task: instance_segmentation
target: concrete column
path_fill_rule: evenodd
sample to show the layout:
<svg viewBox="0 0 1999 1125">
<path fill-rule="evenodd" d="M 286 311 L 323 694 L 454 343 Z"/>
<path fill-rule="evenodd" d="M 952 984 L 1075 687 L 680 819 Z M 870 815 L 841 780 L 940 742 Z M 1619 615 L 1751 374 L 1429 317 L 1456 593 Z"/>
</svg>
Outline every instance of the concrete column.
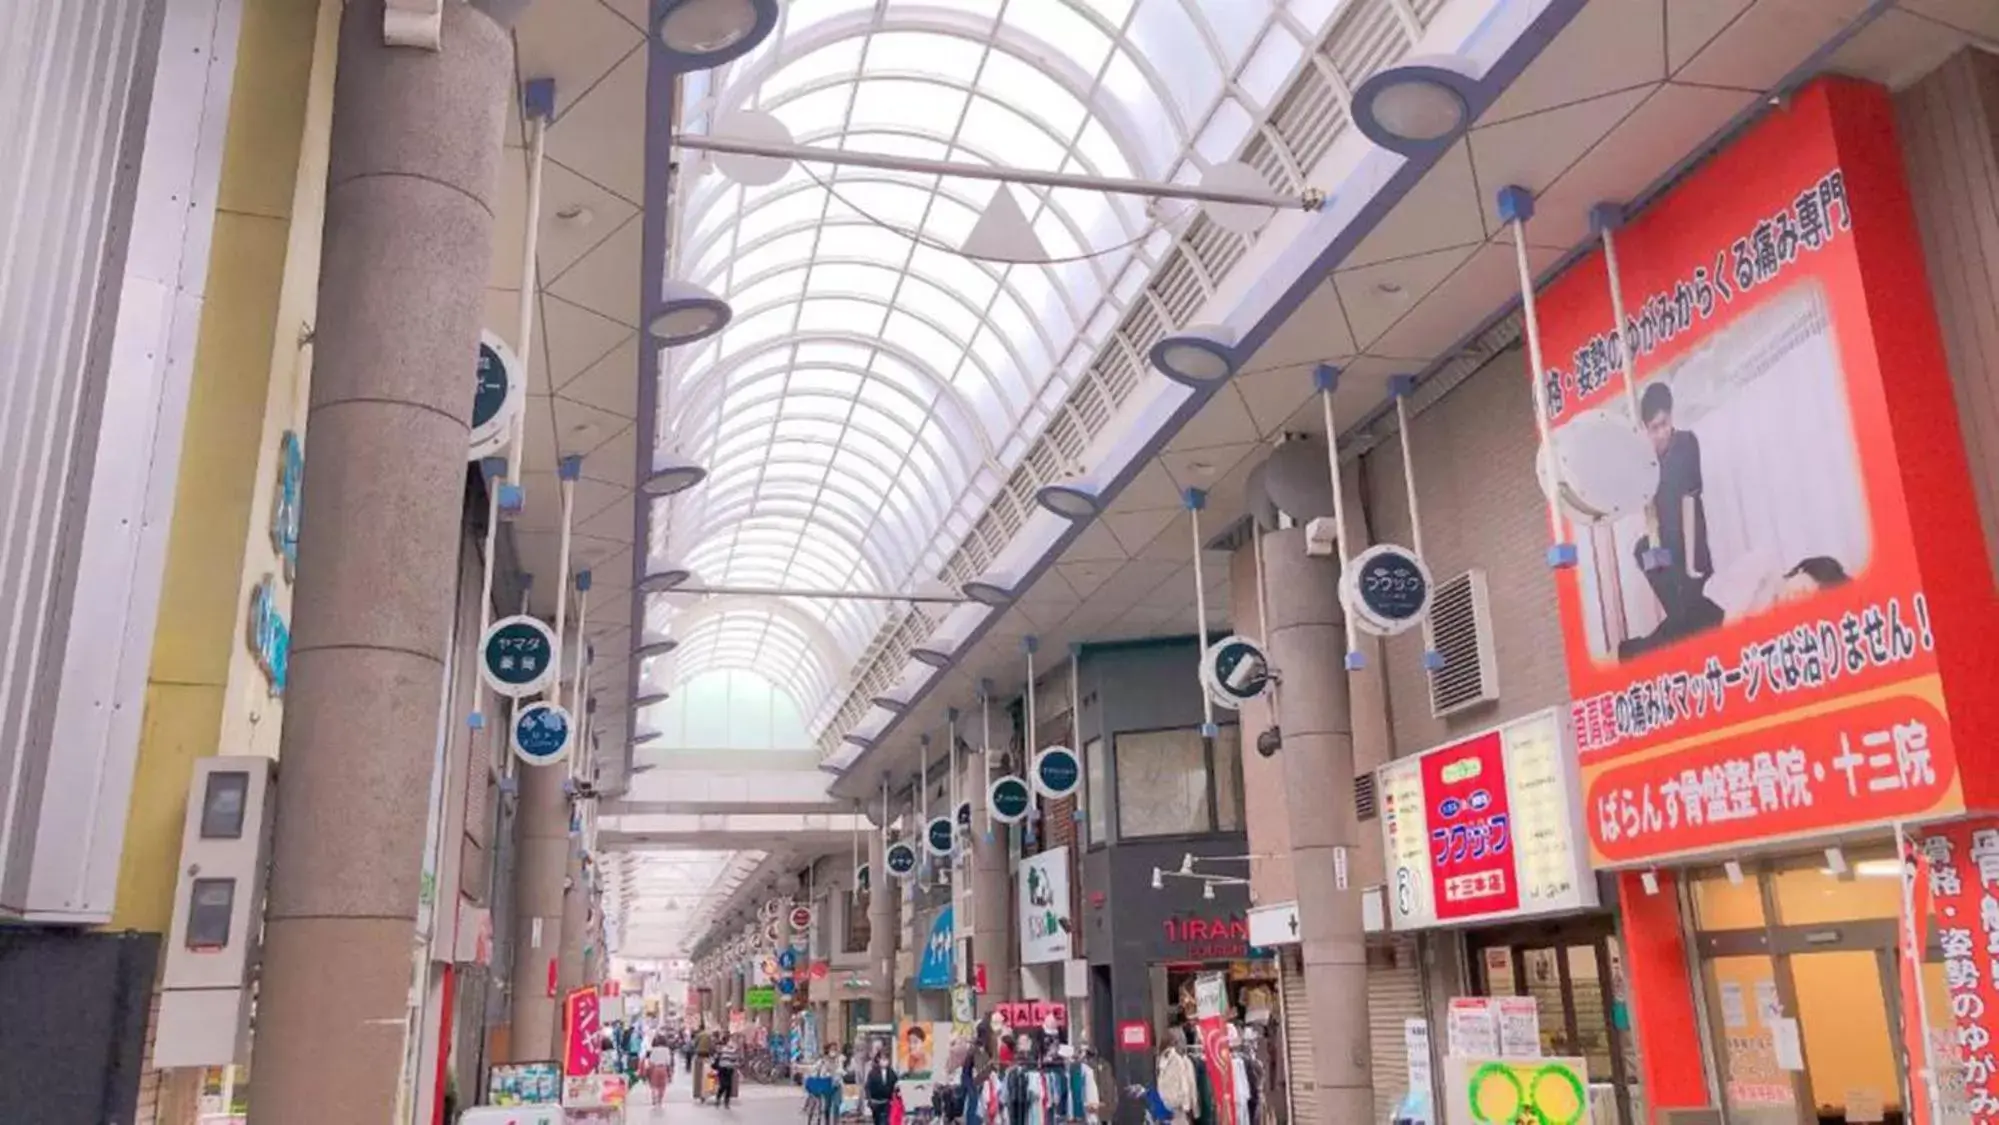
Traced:
<svg viewBox="0 0 1999 1125">
<path fill-rule="evenodd" d="M 972 806 L 971 927 L 974 963 L 984 966 L 988 991 L 976 998 L 979 1018 L 986 1019 L 995 1005 L 1013 1000 L 1018 990 L 1018 977 L 1012 951 L 1014 903 L 1012 882 L 1008 870 L 1008 826 L 991 819 L 986 801 L 984 775 L 978 768 L 984 761 L 977 759 L 971 764 L 977 783 L 967 785 Z"/>
<path fill-rule="evenodd" d="M 564 771 L 553 768 L 522 768 L 517 774 L 519 793 L 516 819 L 519 833 L 515 867 L 516 926 L 512 970 L 510 1048 L 513 1062 L 558 1058 L 560 1000 L 548 991 L 549 964 L 559 957 L 563 939 L 564 905 L 562 885 L 570 852 L 568 799 L 563 790 Z"/>
<path fill-rule="evenodd" d="M 457 582 L 470 400 L 466 371 L 478 339 L 492 248 L 493 200 L 513 70 L 508 31 L 465 3 L 444 5 L 441 51 L 389 48 L 383 44 L 383 0 L 350 0 L 342 17 L 329 162 L 303 506 L 309 512 L 300 543 L 272 878 L 266 911 L 251 1119 L 262 1125 L 326 1125 L 393 1120 L 399 1108 L 417 949 L 414 934 L 447 640 Z"/>
<path fill-rule="evenodd" d="M 876 830 L 868 833 L 870 884 L 868 949 L 870 1022 L 883 1022 L 892 1019 L 895 986 L 895 966 L 897 939 L 897 906 L 902 882 L 887 871 L 885 860 L 886 841 L 882 831 Z"/>
<path fill-rule="evenodd" d="M 588 922 L 589 902 L 582 861 L 581 839 L 572 839 L 565 835 L 564 864 L 561 905 L 561 937 L 557 960 L 558 998 L 565 996 L 571 991 L 591 983 L 585 976 L 584 951 L 590 940 Z"/>
<path fill-rule="evenodd" d="M 1359 883 L 1349 878 L 1347 888 L 1337 886 L 1335 851 L 1346 848 L 1350 859 L 1360 835 L 1352 798 L 1353 752 L 1342 611 L 1337 592 L 1338 564 L 1331 558 L 1307 558 L 1302 528 L 1268 533 L 1264 541 L 1270 623 L 1269 653 L 1283 680 L 1276 709 L 1284 740 L 1278 755 L 1283 771 L 1285 808 L 1291 843 L 1289 867 L 1295 879 L 1306 990 L 1311 1020 L 1317 1112 L 1313 1125 L 1341 1125 L 1374 1119 L 1370 1068 L 1365 945 Z"/>
</svg>

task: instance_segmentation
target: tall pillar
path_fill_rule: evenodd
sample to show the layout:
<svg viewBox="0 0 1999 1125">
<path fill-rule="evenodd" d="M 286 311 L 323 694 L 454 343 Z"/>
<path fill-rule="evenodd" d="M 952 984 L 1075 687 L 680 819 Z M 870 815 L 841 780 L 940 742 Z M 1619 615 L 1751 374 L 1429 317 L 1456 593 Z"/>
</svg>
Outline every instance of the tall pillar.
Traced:
<svg viewBox="0 0 1999 1125">
<path fill-rule="evenodd" d="M 984 966 L 988 991 L 976 998 L 979 1018 L 986 1019 L 995 1005 L 1013 1000 L 1018 990 L 1018 974 L 1012 958 L 1013 890 L 1008 871 L 1008 825 L 991 820 L 983 784 L 970 786 L 969 798 L 972 805 L 971 927 L 974 964 Z"/>
<path fill-rule="evenodd" d="M 514 895 L 516 922 L 512 970 L 510 1049 L 515 1062 L 557 1058 L 559 999 L 549 991 L 549 967 L 561 951 L 564 926 L 563 881 L 570 851 L 568 798 L 563 791 L 564 771 L 558 768 L 524 766 L 515 774 L 519 783 L 518 828 Z"/>
<path fill-rule="evenodd" d="M 588 922 L 589 910 L 588 890 L 585 884 L 581 840 L 564 835 L 564 868 L 561 886 L 561 933 L 557 959 L 558 999 L 590 983 L 585 977 L 584 952 L 590 941 Z"/>
<path fill-rule="evenodd" d="M 1345 653 L 1344 618 L 1337 591 L 1339 570 L 1336 559 L 1307 557 L 1304 530 L 1295 528 L 1269 533 L 1264 540 L 1272 662 L 1283 678 L 1275 706 L 1284 744 L 1278 754 L 1283 770 L 1285 811 L 1290 833 L 1290 869 L 1295 880 L 1307 1001 L 1311 1020 L 1317 1112 L 1315 1125 L 1345 1125 L 1374 1118 L 1369 1052 L 1365 942 L 1359 883 L 1350 879 L 1347 888 L 1337 886 L 1335 851 L 1346 848 L 1350 859 L 1360 836 L 1352 794 L 1354 759 Z"/>
<path fill-rule="evenodd" d="M 885 860 L 886 840 L 882 830 L 868 833 L 870 884 L 868 949 L 870 1022 L 885 1022 L 892 1019 L 895 986 L 894 973 L 897 939 L 896 924 L 896 905 L 901 889 L 901 881 L 887 872 Z"/>
<path fill-rule="evenodd" d="M 271 885 L 265 914 L 252 1119 L 260 1125 L 327 1125 L 395 1119 L 401 1099 L 417 956 L 415 925 L 448 638 L 456 590 L 471 395 L 466 373 L 478 341 L 491 254 L 495 188 L 513 69 L 508 31 L 467 4 L 445 4 L 440 51 L 384 46 L 384 0 L 350 0 L 342 16 L 329 167 L 302 509 L 310 510 L 300 543 Z"/>
</svg>

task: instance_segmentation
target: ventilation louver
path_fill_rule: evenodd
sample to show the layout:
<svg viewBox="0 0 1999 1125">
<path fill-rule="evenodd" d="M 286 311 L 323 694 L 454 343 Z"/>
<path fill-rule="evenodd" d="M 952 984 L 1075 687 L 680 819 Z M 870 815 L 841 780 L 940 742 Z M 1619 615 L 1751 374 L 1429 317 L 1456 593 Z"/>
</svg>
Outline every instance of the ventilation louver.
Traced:
<svg viewBox="0 0 1999 1125">
<path fill-rule="evenodd" d="M 1444 667 L 1430 678 L 1432 714 L 1441 718 L 1498 699 L 1497 666 L 1492 635 L 1489 598 L 1484 570 L 1475 568 L 1439 584 L 1432 603 L 1431 617 L 1435 649 L 1443 655 Z"/>
</svg>

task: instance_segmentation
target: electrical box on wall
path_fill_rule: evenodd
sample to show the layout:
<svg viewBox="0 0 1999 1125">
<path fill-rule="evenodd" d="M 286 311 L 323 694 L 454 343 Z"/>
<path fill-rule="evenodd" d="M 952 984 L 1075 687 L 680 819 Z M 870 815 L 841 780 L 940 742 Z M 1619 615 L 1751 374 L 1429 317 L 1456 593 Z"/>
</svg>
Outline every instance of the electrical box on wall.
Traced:
<svg viewBox="0 0 1999 1125">
<path fill-rule="evenodd" d="M 271 833 L 274 761 L 260 756 L 219 756 L 198 760 L 189 792 L 171 928 L 167 937 L 160 1011 L 153 1064 L 157 1068 L 222 1065 L 247 1061 L 246 1046 L 252 975 L 257 959 L 262 922 L 263 896 Z"/>
</svg>

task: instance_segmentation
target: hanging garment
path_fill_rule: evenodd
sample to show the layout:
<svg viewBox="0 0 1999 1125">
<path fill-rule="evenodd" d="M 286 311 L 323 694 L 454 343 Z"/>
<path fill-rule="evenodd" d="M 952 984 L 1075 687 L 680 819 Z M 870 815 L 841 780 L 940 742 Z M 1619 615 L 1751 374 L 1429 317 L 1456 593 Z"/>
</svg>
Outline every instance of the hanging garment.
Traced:
<svg viewBox="0 0 1999 1125">
<path fill-rule="evenodd" d="M 1157 1092 L 1176 1125 L 1185 1125 L 1192 1120 L 1199 1103 L 1198 1069 L 1178 1047 L 1168 1047 L 1159 1057 Z"/>
<path fill-rule="evenodd" d="M 1234 1107 L 1234 1125 L 1254 1125 L 1255 1119 L 1253 1098 L 1254 1090 L 1245 1060 L 1240 1053 L 1232 1051 L 1230 1056 L 1231 1078 Z"/>
</svg>

